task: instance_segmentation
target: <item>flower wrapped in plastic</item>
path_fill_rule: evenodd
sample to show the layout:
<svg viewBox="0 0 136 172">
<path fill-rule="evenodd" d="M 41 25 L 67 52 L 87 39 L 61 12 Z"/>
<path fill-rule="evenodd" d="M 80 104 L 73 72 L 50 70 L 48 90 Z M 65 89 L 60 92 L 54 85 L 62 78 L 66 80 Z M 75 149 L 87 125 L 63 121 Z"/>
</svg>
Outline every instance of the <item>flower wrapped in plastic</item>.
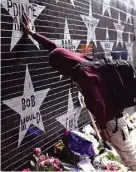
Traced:
<svg viewBox="0 0 136 172">
<path fill-rule="evenodd" d="M 105 150 L 107 151 L 98 156 L 96 156 L 93 162 L 94 167 L 99 170 L 110 171 L 121 171 L 122 169 L 126 169 L 125 168 L 121 162 L 121 160 L 119 156 L 115 151 L 116 150 L 108 151 L 110 150 Z"/>
<path fill-rule="evenodd" d="M 65 142 L 68 148 L 76 155 L 83 157 L 89 157 L 91 158 L 95 156 L 95 152 L 89 137 L 86 135 L 78 131 L 74 130 L 71 130 L 65 134 Z"/>
</svg>

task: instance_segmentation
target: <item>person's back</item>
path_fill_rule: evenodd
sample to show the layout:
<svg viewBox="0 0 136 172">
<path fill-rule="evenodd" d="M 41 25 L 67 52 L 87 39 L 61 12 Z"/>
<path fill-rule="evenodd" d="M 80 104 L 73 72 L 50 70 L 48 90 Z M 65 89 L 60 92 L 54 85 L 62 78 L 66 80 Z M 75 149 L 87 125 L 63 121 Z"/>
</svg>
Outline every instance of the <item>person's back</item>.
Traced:
<svg viewBox="0 0 136 172">
<path fill-rule="evenodd" d="M 118 152 L 121 157 L 124 164 L 132 170 L 136 170 L 136 151 L 135 147 L 131 142 L 131 138 L 128 129 L 127 124 L 123 116 L 123 109 L 117 108 L 115 104 L 113 102 L 111 98 L 111 95 L 108 88 L 104 77 L 101 72 L 100 67 L 95 65 L 90 67 L 86 66 L 82 68 L 78 67 L 78 63 L 82 62 L 83 63 L 88 61 L 80 56 L 77 57 L 77 55 L 70 51 L 65 49 L 58 48 L 52 52 L 49 57 L 51 65 L 63 74 L 67 74 L 73 78 L 75 82 L 77 82 L 81 89 L 87 109 L 95 116 L 97 124 L 99 125 L 103 139 L 107 139 L 107 135 L 108 133 L 109 140 L 114 146 Z M 59 61 L 56 63 L 57 59 Z M 63 59 L 62 61 L 59 59 Z M 116 120 L 113 119 L 116 118 Z M 73 64 L 72 62 L 73 59 Z"/>
</svg>

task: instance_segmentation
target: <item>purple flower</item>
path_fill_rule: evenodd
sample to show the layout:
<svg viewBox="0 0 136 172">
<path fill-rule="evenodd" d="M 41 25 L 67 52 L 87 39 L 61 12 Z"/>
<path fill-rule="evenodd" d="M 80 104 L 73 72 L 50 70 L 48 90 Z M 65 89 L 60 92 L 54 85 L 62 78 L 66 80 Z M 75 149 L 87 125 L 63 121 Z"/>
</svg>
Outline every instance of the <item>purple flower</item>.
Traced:
<svg viewBox="0 0 136 172">
<path fill-rule="evenodd" d="M 54 163 L 58 166 L 59 166 L 61 162 L 60 161 L 59 159 L 54 159 Z"/>
<path fill-rule="evenodd" d="M 40 162 L 45 160 L 45 155 L 41 154 L 43 155 L 40 155 L 40 159 L 39 157 Z"/>
<path fill-rule="evenodd" d="M 39 167 L 44 167 L 45 165 L 45 161 L 41 161 L 39 164 Z"/>
<path fill-rule="evenodd" d="M 110 163 L 107 165 L 107 169 L 111 171 L 116 171 L 117 167 L 115 163 Z"/>
</svg>

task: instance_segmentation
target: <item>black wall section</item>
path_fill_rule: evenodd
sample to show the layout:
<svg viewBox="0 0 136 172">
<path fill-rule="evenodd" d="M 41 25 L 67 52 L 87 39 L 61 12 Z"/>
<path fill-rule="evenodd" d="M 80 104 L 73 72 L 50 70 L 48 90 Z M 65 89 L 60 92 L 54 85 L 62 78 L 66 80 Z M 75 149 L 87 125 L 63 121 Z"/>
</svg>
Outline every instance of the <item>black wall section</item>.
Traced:
<svg viewBox="0 0 136 172">
<path fill-rule="evenodd" d="M 117 0 L 113 1 L 107 0 L 102 1 L 98 0 L 88 1 L 90 0 L 1 0 L 1 33 L 2 37 L 1 44 L 2 55 L 1 64 L 1 84 L 2 88 L 1 92 L 2 100 L 1 106 L 2 114 L 1 130 L 2 148 L 2 170 L 5 171 L 21 170 L 29 159 L 33 148 L 39 146 L 44 151 L 48 150 L 62 136 L 64 128 L 81 128 L 90 122 L 90 118 L 85 109 L 80 110 L 80 106 L 78 104 L 77 92 L 76 88 L 70 89 L 70 79 L 60 75 L 48 65 L 48 58 L 49 52 L 31 38 L 25 37 L 20 30 L 20 17 L 23 10 L 27 12 L 29 15 L 36 31 L 48 37 L 53 40 L 61 46 L 70 49 L 70 50 L 92 55 L 99 58 L 103 58 L 104 54 L 109 58 L 132 59 L 132 52 L 134 29 L 133 22 L 136 17 L 136 3 L 132 0 L 126 2 L 122 0 Z"/>
</svg>

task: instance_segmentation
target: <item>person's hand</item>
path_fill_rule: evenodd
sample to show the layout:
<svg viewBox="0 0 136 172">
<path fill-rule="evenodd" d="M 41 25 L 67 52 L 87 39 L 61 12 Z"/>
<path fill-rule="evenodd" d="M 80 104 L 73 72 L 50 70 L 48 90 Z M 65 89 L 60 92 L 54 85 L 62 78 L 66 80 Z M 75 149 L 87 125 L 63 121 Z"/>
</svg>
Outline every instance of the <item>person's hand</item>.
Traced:
<svg viewBox="0 0 136 172">
<path fill-rule="evenodd" d="M 33 27 L 30 19 L 26 14 L 24 11 L 22 14 L 22 21 L 21 26 L 22 24 L 22 29 L 25 35 L 31 34 L 30 35 L 34 34 L 33 29 Z"/>
</svg>

